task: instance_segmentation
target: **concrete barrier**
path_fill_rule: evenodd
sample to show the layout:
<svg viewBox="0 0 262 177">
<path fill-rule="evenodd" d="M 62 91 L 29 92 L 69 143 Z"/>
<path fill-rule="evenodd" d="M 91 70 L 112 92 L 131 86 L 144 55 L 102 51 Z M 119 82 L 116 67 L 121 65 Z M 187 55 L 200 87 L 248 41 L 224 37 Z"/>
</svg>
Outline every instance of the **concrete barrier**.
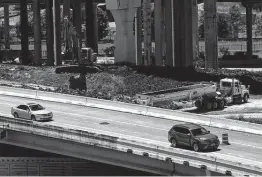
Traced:
<svg viewBox="0 0 262 177">
<path fill-rule="evenodd" d="M 24 89 L 9 87 L 0 86 L 0 94 L 5 95 L 27 98 L 36 99 L 55 102 L 85 106 L 116 111 L 149 116 L 177 121 L 186 122 L 199 124 L 201 125 L 237 131 L 262 135 L 262 125 L 251 123 L 244 122 L 222 118 L 214 118 L 203 115 L 199 115 L 195 114 L 182 112 L 145 106 L 114 101 L 103 100 L 92 98 L 55 93 L 32 90 L 28 89 Z"/>
<path fill-rule="evenodd" d="M 177 163 L 182 164 L 186 161 L 190 162 L 190 166 L 193 166 L 199 168 L 203 165 L 207 166 L 208 170 L 214 170 L 223 173 L 227 170 L 231 170 L 235 176 L 237 174 L 240 175 L 247 174 L 246 171 L 251 174 L 256 174 L 262 175 L 262 163 L 256 163 L 252 162 L 246 163 L 240 163 L 239 159 L 231 159 L 223 157 L 224 156 L 219 157 L 207 154 L 203 154 L 184 150 L 167 147 L 158 144 L 154 144 L 149 141 L 142 141 L 138 139 L 128 139 L 123 135 L 118 137 L 101 134 L 94 132 L 79 129 L 75 129 L 71 127 L 63 127 L 59 125 L 42 124 L 40 123 L 29 121 L 0 116 L 0 121 L 4 124 L 9 125 L 7 130 L 21 131 L 27 133 L 40 135 L 53 138 L 62 139 L 79 143 L 111 149 L 127 153 L 125 152 L 132 150 L 132 153 L 141 156 L 145 155 L 150 158 L 154 158 L 165 161 L 168 156 L 172 161 Z"/>
</svg>

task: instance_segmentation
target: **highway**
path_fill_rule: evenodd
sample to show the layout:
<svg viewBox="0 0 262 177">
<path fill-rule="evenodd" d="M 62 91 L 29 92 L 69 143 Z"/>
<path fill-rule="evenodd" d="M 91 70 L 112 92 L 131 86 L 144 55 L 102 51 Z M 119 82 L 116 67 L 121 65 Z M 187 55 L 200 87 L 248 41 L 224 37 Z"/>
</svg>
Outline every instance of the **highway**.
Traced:
<svg viewBox="0 0 262 177">
<path fill-rule="evenodd" d="M 138 138 L 148 141 L 152 140 L 157 142 L 160 144 L 169 146 L 170 144 L 167 140 L 167 132 L 172 126 L 181 122 L 163 119 L 120 112 L 73 105 L 35 100 L 0 95 L 0 114 L 5 115 L 10 115 L 10 111 L 11 107 L 20 104 L 32 102 L 36 102 L 41 104 L 49 110 L 53 111 L 54 115 L 54 121 L 50 122 L 45 122 L 42 124 L 56 124 L 54 125 L 64 124 L 68 126 L 76 126 L 88 128 L 96 130 L 101 130 Z M 231 145 L 221 145 L 218 152 L 203 152 L 205 153 L 209 153 L 219 157 L 226 156 L 232 158 L 236 157 L 243 158 L 242 161 L 253 161 L 257 165 L 262 164 L 262 137 L 257 135 L 232 131 L 209 127 L 205 127 L 213 133 L 219 136 L 221 141 L 222 133 L 228 132 L 229 136 L 229 141 Z"/>
</svg>

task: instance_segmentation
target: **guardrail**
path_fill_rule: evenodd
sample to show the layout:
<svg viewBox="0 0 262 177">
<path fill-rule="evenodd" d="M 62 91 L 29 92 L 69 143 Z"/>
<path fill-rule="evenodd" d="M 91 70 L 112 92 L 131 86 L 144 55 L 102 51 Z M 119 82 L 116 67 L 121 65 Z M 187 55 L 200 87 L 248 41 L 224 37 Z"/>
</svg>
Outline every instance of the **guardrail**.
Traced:
<svg viewBox="0 0 262 177">
<path fill-rule="evenodd" d="M 189 162 L 190 166 L 200 168 L 206 166 L 208 170 L 217 172 L 225 174 L 226 171 L 231 171 L 235 175 L 262 175 L 262 162 L 259 167 L 258 163 L 248 162 L 241 164 L 238 159 L 232 160 L 212 155 L 193 152 L 180 149 L 176 149 L 169 147 L 164 146 L 151 143 L 149 139 L 148 143 L 142 141 L 135 139 L 129 139 L 124 136 L 109 136 L 108 133 L 102 134 L 85 129 L 85 130 L 77 128 L 69 127 L 64 127 L 60 125 L 42 124 L 37 122 L 33 122 L 29 120 L 13 119 L 15 118 L 0 116 L 0 120 L 4 125 L 5 130 L 22 132 L 31 134 L 35 134 L 52 138 L 56 138 L 88 145 L 101 147 L 119 151 L 124 152 L 131 153 L 142 156 L 147 156 L 150 158 L 169 161 L 180 164 L 185 164 L 185 162 Z"/>
<path fill-rule="evenodd" d="M 64 94 L 34 90 L 9 87 L 0 86 L 0 95 L 4 95 L 11 96 L 27 98 L 61 103 L 79 105 L 84 106 L 104 109 L 136 114 L 161 118 L 183 122 L 196 123 L 201 125 L 213 127 L 226 129 L 230 130 L 262 135 L 262 125 L 257 124 L 253 123 L 244 122 L 222 118 L 215 118 L 203 115 L 188 113 L 184 112 L 158 108 L 141 105 L 124 103 L 123 102 L 103 100 L 99 99 Z"/>
</svg>

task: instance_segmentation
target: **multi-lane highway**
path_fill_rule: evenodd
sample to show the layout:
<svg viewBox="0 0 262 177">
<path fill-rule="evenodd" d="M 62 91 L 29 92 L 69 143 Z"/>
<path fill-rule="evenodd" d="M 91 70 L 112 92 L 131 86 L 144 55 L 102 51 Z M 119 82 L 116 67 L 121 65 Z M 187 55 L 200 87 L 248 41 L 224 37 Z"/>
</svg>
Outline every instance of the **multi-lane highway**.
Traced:
<svg viewBox="0 0 262 177">
<path fill-rule="evenodd" d="M 43 124 L 62 124 L 70 126 L 76 126 L 105 131 L 143 139 L 147 141 L 153 140 L 163 145 L 169 145 L 167 138 L 167 131 L 175 124 L 182 123 L 180 122 L 146 116 L 136 115 L 128 113 L 106 110 L 66 104 L 42 101 L 37 101 L 29 99 L 7 96 L 0 95 L 0 114 L 6 115 L 10 115 L 10 111 L 11 107 L 19 104 L 31 102 L 36 102 L 42 104 L 48 109 L 53 111 L 54 115 L 54 121 L 50 122 L 46 122 Z M 206 152 L 218 156 L 227 156 L 228 158 L 235 157 L 242 158 L 243 161 L 253 161 L 257 165 L 262 164 L 262 136 L 250 134 L 209 127 L 205 127 L 209 130 L 220 137 L 221 140 L 222 133 L 226 132 L 229 133 L 229 140 L 232 145 L 221 145 L 219 151 L 215 152 Z"/>
</svg>

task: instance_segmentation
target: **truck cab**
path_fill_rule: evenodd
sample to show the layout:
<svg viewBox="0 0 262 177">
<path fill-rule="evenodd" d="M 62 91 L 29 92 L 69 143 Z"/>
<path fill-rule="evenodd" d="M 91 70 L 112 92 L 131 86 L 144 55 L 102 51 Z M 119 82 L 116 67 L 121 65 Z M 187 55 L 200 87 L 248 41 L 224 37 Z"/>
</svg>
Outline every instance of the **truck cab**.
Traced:
<svg viewBox="0 0 262 177">
<path fill-rule="evenodd" d="M 251 86 L 245 87 L 247 86 L 243 85 L 242 84 L 239 80 L 232 78 L 225 78 L 220 80 L 219 91 L 225 95 L 227 96 L 231 96 L 233 102 L 241 102 L 243 101 L 244 103 L 248 102 L 249 97 L 250 93 L 249 88 Z"/>
</svg>

